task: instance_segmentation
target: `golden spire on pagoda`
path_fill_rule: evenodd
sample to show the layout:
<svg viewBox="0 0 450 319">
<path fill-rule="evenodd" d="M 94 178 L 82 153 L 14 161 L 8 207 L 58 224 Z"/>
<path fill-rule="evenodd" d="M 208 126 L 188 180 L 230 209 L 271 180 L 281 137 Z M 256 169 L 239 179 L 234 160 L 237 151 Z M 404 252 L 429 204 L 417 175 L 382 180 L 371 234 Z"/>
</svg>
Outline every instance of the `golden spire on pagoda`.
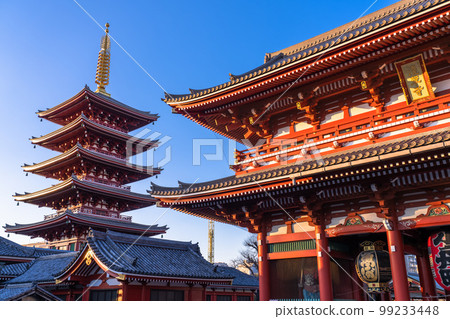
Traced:
<svg viewBox="0 0 450 319">
<path fill-rule="evenodd" d="M 110 97 L 110 94 L 106 92 L 105 87 L 109 84 L 110 62 L 110 38 L 108 34 L 109 32 L 109 23 L 106 23 L 105 28 L 106 26 L 105 32 L 106 34 L 102 37 L 101 42 L 101 47 L 99 53 L 97 67 L 95 82 L 97 85 L 96 93 L 100 93 Z"/>
</svg>

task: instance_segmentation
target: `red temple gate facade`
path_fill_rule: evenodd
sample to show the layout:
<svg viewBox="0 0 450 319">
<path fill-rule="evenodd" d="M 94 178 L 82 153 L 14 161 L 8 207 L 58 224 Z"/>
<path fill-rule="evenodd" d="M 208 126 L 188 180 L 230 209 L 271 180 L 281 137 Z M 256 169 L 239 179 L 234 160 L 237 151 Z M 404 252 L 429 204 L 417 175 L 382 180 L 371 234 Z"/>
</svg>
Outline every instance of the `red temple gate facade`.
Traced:
<svg viewBox="0 0 450 319">
<path fill-rule="evenodd" d="M 246 151 L 236 151 L 233 176 L 202 183 L 180 183 L 180 187 L 164 187 L 153 184 L 150 193 L 159 200 L 158 205 L 196 216 L 244 227 L 258 235 L 260 300 L 280 299 L 363 300 L 375 297 L 367 293 L 370 287 L 359 279 L 354 265 L 363 241 L 381 241 L 386 243 L 394 291 L 378 294 L 381 299 L 410 300 L 404 255 L 414 254 L 418 262 L 422 297 L 427 300 L 436 298 L 436 287 L 428 259 L 427 238 L 437 231 L 450 226 L 450 177 L 449 160 L 450 131 L 449 1 L 401 1 L 351 23 L 288 48 L 266 55 L 264 64 L 242 75 L 230 75 L 230 81 L 205 90 L 193 90 L 187 95 L 166 94 L 165 101 L 172 110 L 215 132 L 246 145 Z"/>
</svg>

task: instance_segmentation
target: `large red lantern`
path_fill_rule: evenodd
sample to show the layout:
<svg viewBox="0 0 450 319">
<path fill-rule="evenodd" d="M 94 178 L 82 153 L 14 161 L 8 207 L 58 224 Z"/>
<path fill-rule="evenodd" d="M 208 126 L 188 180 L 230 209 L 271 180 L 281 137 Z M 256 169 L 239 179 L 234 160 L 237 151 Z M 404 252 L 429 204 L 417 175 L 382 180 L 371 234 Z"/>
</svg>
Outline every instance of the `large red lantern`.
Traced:
<svg viewBox="0 0 450 319">
<path fill-rule="evenodd" d="M 443 287 L 447 290 L 450 290 L 450 231 L 441 231 L 429 237 L 428 242 L 428 249 L 431 267 L 433 275 L 436 281 Z"/>
</svg>

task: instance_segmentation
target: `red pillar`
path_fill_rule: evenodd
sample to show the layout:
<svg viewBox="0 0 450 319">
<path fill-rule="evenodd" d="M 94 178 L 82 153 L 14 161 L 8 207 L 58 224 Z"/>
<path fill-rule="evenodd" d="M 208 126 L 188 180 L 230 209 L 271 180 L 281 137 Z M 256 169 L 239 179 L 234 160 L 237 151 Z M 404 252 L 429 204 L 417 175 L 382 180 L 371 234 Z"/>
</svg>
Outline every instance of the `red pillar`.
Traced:
<svg viewBox="0 0 450 319">
<path fill-rule="evenodd" d="M 438 300 L 434 297 L 437 295 L 434 278 L 433 278 L 429 261 L 427 254 L 423 249 L 422 251 L 422 255 L 417 255 L 416 257 L 417 261 L 420 280 L 420 283 L 423 300 L 431 301 L 432 300 Z"/>
<path fill-rule="evenodd" d="M 143 281 L 142 286 L 141 297 L 141 301 L 149 301 L 150 299 L 150 288 L 145 281 L 144 283 Z"/>
<path fill-rule="evenodd" d="M 89 287 L 87 287 L 87 283 L 85 283 L 84 285 L 85 289 L 84 287 L 82 294 L 82 299 L 80 300 L 85 301 L 89 301 Z"/>
<path fill-rule="evenodd" d="M 258 243 L 258 255 L 259 261 L 258 265 L 259 269 L 259 293 L 261 301 L 266 301 L 270 300 L 270 291 L 269 268 L 269 264 L 267 256 L 266 230 L 264 229 L 257 235 Z"/>
<path fill-rule="evenodd" d="M 192 292 L 193 284 L 188 284 L 188 301 L 192 301 Z"/>
<path fill-rule="evenodd" d="M 360 301 L 364 301 L 363 291 L 360 287 L 361 285 L 362 287 L 363 283 L 361 283 L 358 277 L 356 270 L 355 266 L 351 267 L 352 285 L 353 296 L 354 300 Z"/>
<path fill-rule="evenodd" d="M 316 243 L 317 263 L 319 280 L 320 300 L 323 301 L 332 301 L 333 299 L 332 283 L 331 274 L 331 270 L 330 265 L 331 265 L 329 252 L 328 251 L 328 240 L 326 236 L 325 229 L 323 225 L 315 225 Z"/>
<path fill-rule="evenodd" d="M 208 285 L 204 284 L 202 286 L 202 301 L 206 301 L 206 294 L 207 296 L 206 292 L 207 286 Z"/>
<path fill-rule="evenodd" d="M 395 298 L 396 301 L 410 301 L 409 288 L 407 277 L 404 255 L 403 241 L 401 232 L 398 228 L 398 221 L 395 219 L 391 219 L 392 230 L 386 230 L 388 245 L 388 249 L 389 253 L 392 276 Z"/>
</svg>

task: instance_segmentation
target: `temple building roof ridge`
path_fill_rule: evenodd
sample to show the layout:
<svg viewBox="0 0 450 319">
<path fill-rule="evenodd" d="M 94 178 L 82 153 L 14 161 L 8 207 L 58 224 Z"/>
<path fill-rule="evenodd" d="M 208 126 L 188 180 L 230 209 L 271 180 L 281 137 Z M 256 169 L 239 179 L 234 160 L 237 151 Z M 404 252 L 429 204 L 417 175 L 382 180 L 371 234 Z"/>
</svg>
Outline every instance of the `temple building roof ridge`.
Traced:
<svg viewBox="0 0 450 319">
<path fill-rule="evenodd" d="M 93 230 L 90 231 L 89 237 L 106 239 L 108 238 L 113 241 L 119 243 L 135 244 L 142 245 L 146 245 L 176 249 L 186 250 L 190 248 L 194 247 L 194 251 L 200 250 L 198 244 L 194 244 L 190 241 L 182 241 L 166 239 L 159 238 L 143 237 L 139 237 L 135 235 L 130 234 L 126 234 L 112 230 L 108 230 L 104 232 Z"/>
<path fill-rule="evenodd" d="M 77 257 L 80 254 L 77 252 L 64 252 L 64 253 L 41 257 L 31 262 L 28 270 L 21 275 L 8 281 L 7 284 L 10 285 L 14 284 L 35 283 L 55 283 L 55 279 L 54 275 L 58 273 Z"/>
<path fill-rule="evenodd" d="M 232 281 L 233 277 L 216 271 L 214 266 L 203 258 L 197 249 L 191 247 L 197 245 L 187 242 L 173 241 L 162 239 L 147 238 L 143 239 L 138 236 L 111 232 L 92 231 L 87 238 L 88 248 L 86 245 L 85 249 L 91 249 L 102 264 L 114 272 L 130 275 L 152 276 L 163 277 L 168 276 L 182 278 L 189 278 L 219 280 L 224 279 Z M 118 261 L 125 251 L 127 255 L 127 260 Z M 70 268 L 68 267 L 62 272 L 55 277 L 59 278 Z M 112 249 L 111 243 L 112 241 L 117 249 Z M 158 263 L 154 263 L 157 258 Z"/>
<path fill-rule="evenodd" d="M 56 251 L 51 249 L 39 248 L 23 246 L 3 237 L 0 236 L 0 256 L 19 257 L 26 257 L 35 258 L 46 255 L 61 253 L 61 251 Z"/>
<path fill-rule="evenodd" d="M 230 81 L 212 87 L 201 90 L 195 90 L 186 94 L 170 94 L 166 92 L 163 101 L 171 104 L 172 106 L 176 106 L 177 102 L 181 103 L 201 97 L 205 95 L 234 87 L 238 84 L 254 78 L 261 77 L 268 73 L 280 68 L 307 60 L 312 56 L 323 51 L 322 55 L 326 52 L 333 50 L 345 44 L 368 36 L 389 26 L 398 24 L 406 20 L 424 13 L 441 5 L 448 5 L 450 0 L 402 0 L 387 7 L 367 15 L 363 17 L 327 32 L 284 49 L 271 53 L 267 53 L 263 64 L 237 76 L 230 74 Z M 359 23 L 356 21 L 364 21 Z"/>
<path fill-rule="evenodd" d="M 158 191 L 169 190 L 189 190 L 190 188 L 194 188 L 201 187 L 209 185 L 216 183 L 218 184 L 227 182 L 235 179 L 235 175 L 231 175 L 226 177 L 213 180 L 204 182 L 194 183 L 189 183 L 178 181 L 179 186 L 177 187 L 160 186 L 152 182 L 151 185 L 152 190 Z"/>
</svg>

